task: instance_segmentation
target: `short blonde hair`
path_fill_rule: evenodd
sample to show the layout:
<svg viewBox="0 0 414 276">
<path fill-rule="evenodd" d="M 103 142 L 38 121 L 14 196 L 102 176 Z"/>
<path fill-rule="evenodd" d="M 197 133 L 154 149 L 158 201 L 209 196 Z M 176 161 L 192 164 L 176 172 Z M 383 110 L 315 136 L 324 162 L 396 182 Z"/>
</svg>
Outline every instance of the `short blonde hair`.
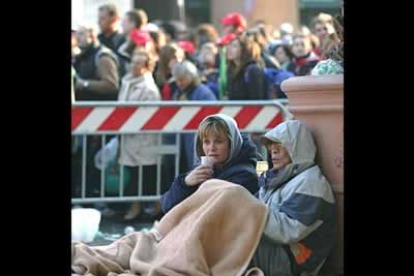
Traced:
<svg viewBox="0 0 414 276">
<path fill-rule="evenodd" d="M 145 67 L 150 71 L 154 71 L 153 70 L 155 66 L 155 60 L 154 58 L 148 51 L 141 47 L 137 47 L 133 52 L 133 56 L 138 55 L 142 56 L 146 59 L 145 63 Z"/>
<path fill-rule="evenodd" d="M 198 135 L 197 137 L 198 141 L 196 150 L 199 157 L 200 156 L 204 155 L 202 144 L 203 144 L 203 139 L 209 135 L 212 134 L 217 137 L 223 135 L 228 139 L 230 151 L 231 149 L 231 144 L 230 142 L 232 139 L 230 132 L 226 123 L 223 119 L 217 117 L 211 116 L 213 117 L 209 117 L 202 122 L 199 126 Z"/>
</svg>

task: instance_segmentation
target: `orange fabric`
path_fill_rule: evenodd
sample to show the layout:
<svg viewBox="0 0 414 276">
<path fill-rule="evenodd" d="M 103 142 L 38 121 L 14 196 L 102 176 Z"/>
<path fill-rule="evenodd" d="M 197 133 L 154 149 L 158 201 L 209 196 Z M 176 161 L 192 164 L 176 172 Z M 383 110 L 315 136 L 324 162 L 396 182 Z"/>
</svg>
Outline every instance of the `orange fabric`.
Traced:
<svg viewBox="0 0 414 276">
<path fill-rule="evenodd" d="M 312 250 L 311 250 L 306 247 L 301 243 L 298 243 L 299 254 L 295 257 L 297 263 L 300 264 L 304 263 L 310 256 L 312 254 Z"/>
</svg>

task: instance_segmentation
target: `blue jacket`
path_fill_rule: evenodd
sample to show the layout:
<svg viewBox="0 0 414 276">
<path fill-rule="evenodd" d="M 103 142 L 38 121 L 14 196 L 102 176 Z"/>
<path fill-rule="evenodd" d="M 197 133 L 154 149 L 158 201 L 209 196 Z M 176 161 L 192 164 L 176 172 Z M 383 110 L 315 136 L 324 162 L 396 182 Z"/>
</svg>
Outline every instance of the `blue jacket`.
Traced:
<svg viewBox="0 0 414 276">
<path fill-rule="evenodd" d="M 211 73 L 206 76 L 206 80 L 202 82 L 213 92 L 217 99 L 219 98 L 219 83 L 218 85 L 219 74 L 218 70 Z"/>
<path fill-rule="evenodd" d="M 174 91 L 177 92 L 173 94 L 172 97 L 175 100 L 180 100 L 180 97 L 185 94 L 187 100 L 217 100 L 217 99 L 212 91 L 205 85 L 201 83 L 196 86 L 192 86 L 188 88 L 184 91 Z"/>
<path fill-rule="evenodd" d="M 214 167 L 214 173 L 212 178 L 219 179 L 242 185 L 244 187 L 251 193 L 253 194 L 259 190 L 258 179 L 256 172 L 257 152 L 257 148 L 247 135 L 242 135 L 243 143 L 241 149 L 237 155 L 220 169 Z M 165 214 L 171 209 L 196 191 L 200 185 L 192 186 L 187 186 L 184 182 L 185 177 L 190 173 L 188 172 L 178 176 L 171 185 L 170 190 L 163 195 L 161 199 L 162 209 Z"/>
</svg>

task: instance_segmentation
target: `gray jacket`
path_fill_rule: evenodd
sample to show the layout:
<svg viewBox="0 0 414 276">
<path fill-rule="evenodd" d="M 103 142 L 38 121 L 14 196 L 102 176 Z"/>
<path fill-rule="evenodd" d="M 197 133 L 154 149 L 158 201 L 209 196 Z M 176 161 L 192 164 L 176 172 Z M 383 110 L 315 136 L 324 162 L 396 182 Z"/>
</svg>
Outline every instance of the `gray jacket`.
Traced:
<svg viewBox="0 0 414 276">
<path fill-rule="evenodd" d="M 290 252 L 301 272 L 312 272 L 323 262 L 330 252 L 334 242 L 335 215 L 334 208 L 335 200 L 330 185 L 318 166 L 314 164 L 316 149 L 313 138 L 310 132 L 303 124 L 296 120 L 291 120 L 283 123 L 265 134 L 264 141 L 280 142 L 288 151 L 293 162 L 280 170 L 269 170 L 262 174 L 259 181 L 260 188 L 259 193 L 259 199 L 267 204 L 269 211 L 269 216 L 265 228 L 264 235 L 276 243 L 284 245 Z"/>
</svg>

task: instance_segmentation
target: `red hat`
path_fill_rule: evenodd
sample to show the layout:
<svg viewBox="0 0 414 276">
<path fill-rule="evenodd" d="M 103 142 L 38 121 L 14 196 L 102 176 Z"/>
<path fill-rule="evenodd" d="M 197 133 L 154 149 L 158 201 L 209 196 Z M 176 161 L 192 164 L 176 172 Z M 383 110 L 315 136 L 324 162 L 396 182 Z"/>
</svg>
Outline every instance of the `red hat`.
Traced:
<svg viewBox="0 0 414 276">
<path fill-rule="evenodd" d="M 241 29 L 242 32 L 245 28 L 246 29 L 247 24 L 246 20 L 243 15 L 242 15 L 239 13 L 230 13 L 221 19 L 221 23 L 225 25 L 229 25 L 236 26 Z"/>
<path fill-rule="evenodd" d="M 152 41 L 152 39 L 149 33 L 149 32 L 137 29 L 136 29 L 132 31 L 129 36 L 130 36 L 131 40 L 137 45 L 141 46 L 145 46 L 148 42 Z"/>
<path fill-rule="evenodd" d="M 186 52 L 190 54 L 190 55 L 194 55 L 195 53 L 195 47 L 193 43 L 189 41 L 179 41 L 177 44 Z"/>
<path fill-rule="evenodd" d="M 221 38 L 219 40 L 217 43 L 219 46 L 222 46 L 230 44 L 237 36 L 237 35 L 233 33 L 229 33 L 225 35 Z"/>
</svg>

